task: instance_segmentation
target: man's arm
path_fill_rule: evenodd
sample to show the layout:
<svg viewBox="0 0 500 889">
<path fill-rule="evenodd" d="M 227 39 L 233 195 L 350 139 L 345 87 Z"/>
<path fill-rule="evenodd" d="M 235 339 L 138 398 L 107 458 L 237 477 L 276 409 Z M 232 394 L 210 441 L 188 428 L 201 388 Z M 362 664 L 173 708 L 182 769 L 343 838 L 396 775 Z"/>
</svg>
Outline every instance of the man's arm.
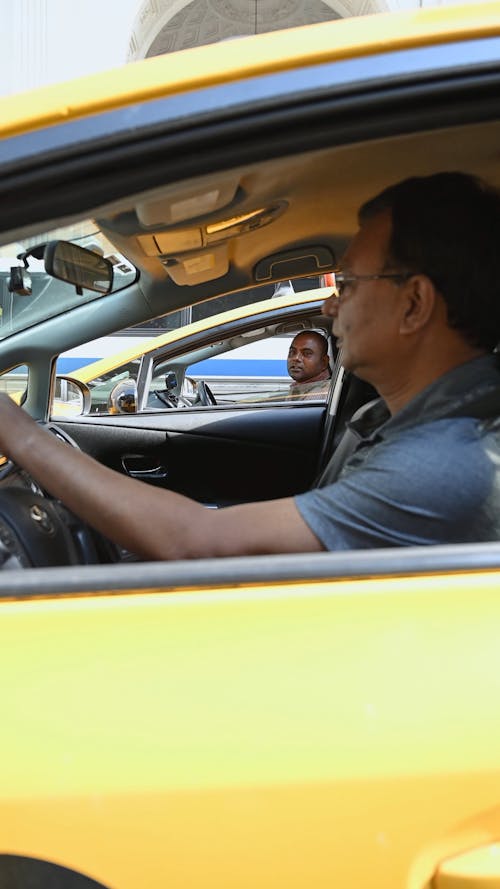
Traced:
<svg viewBox="0 0 500 889">
<path fill-rule="evenodd" d="M 131 479 L 101 465 L 84 453 L 63 443 L 39 425 L 7 396 L 0 393 L 0 450 L 29 472 L 39 484 L 81 518 L 113 541 L 147 559 L 180 559 L 272 553 L 321 551 L 323 547 L 302 518 L 292 498 L 235 506 L 217 510 L 208 509 L 184 496 Z"/>
</svg>

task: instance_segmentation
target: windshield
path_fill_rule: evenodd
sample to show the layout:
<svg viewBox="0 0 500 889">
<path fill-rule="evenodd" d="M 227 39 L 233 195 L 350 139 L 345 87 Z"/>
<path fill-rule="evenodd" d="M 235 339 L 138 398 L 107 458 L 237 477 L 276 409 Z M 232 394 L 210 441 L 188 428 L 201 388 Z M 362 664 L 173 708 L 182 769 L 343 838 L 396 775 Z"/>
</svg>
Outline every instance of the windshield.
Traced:
<svg viewBox="0 0 500 889">
<path fill-rule="evenodd" d="M 24 261 L 21 256 L 48 242 L 57 240 L 70 241 L 105 256 L 113 265 L 113 291 L 120 290 L 134 282 L 137 277 L 137 270 L 122 254 L 118 253 L 90 219 L 75 225 L 56 229 L 26 240 L 0 247 L 0 339 L 4 339 L 10 335 L 77 306 L 98 299 L 105 299 L 106 295 L 98 292 L 75 287 L 46 273 L 43 259 L 28 255 Z"/>
</svg>

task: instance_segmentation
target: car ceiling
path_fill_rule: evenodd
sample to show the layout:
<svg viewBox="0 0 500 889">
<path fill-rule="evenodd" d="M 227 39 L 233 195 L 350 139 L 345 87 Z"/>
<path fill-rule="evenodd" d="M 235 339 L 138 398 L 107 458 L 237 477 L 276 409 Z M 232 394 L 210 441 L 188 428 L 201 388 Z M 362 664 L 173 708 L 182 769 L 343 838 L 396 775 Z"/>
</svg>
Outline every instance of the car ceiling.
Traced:
<svg viewBox="0 0 500 889">
<path fill-rule="evenodd" d="M 476 174 L 500 188 L 500 122 L 487 121 L 368 140 L 276 157 L 157 187 L 97 208 L 92 216 L 117 249 L 138 266 L 142 273 L 137 285 L 95 302 L 45 326 L 42 337 L 36 330 L 29 330 L 0 344 L 0 360 L 5 368 L 23 362 L 27 349 L 36 360 L 43 361 L 81 343 L 183 307 L 256 285 L 256 268 L 270 256 L 295 251 L 290 263 L 272 267 L 269 282 L 322 273 L 334 267 L 357 227 L 357 207 L 386 186 L 408 176 L 454 169 Z M 163 253 L 150 246 L 180 232 L 194 232 L 193 237 L 202 238 L 207 225 L 259 209 L 279 206 L 280 211 L 265 227 L 228 237 L 214 246 Z M 177 272 L 180 266 L 197 269 L 193 285 L 179 279 Z M 218 201 L 217 208 L 200 214 L 199 207 L 205 209 L 210 200 Z M 314 267 L 314 257 L 326 262 L 325 267 Z M 182 211 L 185 218 L 172 224 Z"/>
<path fill-rule="evenodd" d="M 138 197 L 128 205 L 122 201 L 117 209 L 110 207 L 99 214 L 98 223 L 115 245 L 153 278 L 182 286 L 184 303 L 196 301 L 200 284 L 214 283 L 216 293 L 254 285 L 262 267 L 260 283 L 322 273 L 333 267 L 356 229 L 357 207 L 384 187 L 410 175 L 426 175 L 442 170 L 461 170 L 478 175 L 500 187 L 500 123 L 488 122 L 375 140 L 274 159 L 156 189 Z M 280 263 L 263 263 L 266 257 L 289 253 L 289 259 Z M 264 210 L 252 219 L 241 222 L 243 216 Z"/>
</svg>

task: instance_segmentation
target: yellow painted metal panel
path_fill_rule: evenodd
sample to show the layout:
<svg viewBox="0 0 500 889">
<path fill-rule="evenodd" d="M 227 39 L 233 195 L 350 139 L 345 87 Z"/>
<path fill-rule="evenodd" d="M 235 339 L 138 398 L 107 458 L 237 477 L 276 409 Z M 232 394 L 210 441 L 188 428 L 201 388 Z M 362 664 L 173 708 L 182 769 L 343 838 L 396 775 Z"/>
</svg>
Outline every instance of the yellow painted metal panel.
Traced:
<svg viewBox="0 0 500 889">
<path fill-rule="evenodd" d="M 479 818 L 500 799 L 500 646 L 500 574 L 476 574 L 265 586 L 226 590 L 201 590 L 0 603 L 0 674 L 3 678 L 0 747 L 0 818 L 3 851 L 39 855 L 82 870 L 115 887 L 339 886 L 395 889 L 405 885 L 413 862 L 466 818 Z"/>
</svg>

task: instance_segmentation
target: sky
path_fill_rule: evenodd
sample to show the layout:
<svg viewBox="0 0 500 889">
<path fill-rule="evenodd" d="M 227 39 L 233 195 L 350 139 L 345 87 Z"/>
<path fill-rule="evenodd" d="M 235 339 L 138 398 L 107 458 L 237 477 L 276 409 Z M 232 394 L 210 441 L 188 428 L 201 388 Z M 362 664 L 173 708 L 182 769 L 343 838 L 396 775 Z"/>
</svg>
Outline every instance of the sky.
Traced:
<svg viewBox="0 0 500 889">
<path fill-rule="evenodd" d="M 0 95 L 7 95 L 115 67 L 126 62 L 129 39 L 135 17 L 141 5 L 141 0 L 0 0 L 0 17 L 2 36 L 2 49 L 0 55 Z"/>
</svg>

